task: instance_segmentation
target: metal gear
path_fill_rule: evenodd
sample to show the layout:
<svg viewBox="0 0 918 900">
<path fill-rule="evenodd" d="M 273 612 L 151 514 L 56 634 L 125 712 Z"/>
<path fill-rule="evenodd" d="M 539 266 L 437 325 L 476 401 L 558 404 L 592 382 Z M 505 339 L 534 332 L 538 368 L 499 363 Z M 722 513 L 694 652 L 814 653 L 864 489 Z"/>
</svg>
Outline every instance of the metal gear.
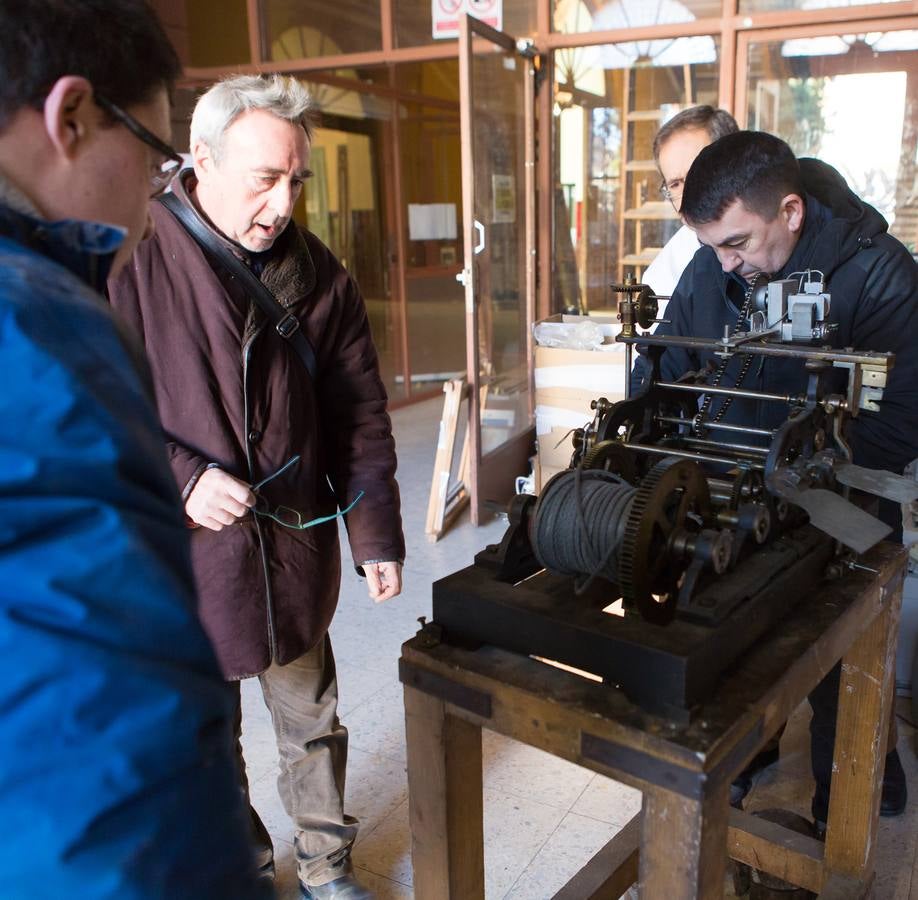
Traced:
<svg viewBox="0 0 918 900">
<path fill-rule="evenodd" d="M 675 560 L 669 552 L 672 539 L 677 531 L 700 531 L 711 515 L 710 494 L 707 481 L 700 467 L 692 461 L 674 458 L 666 458 L 654 466 L 642 482 L 632 502 L 619 553 L 619 585 L 626 603 L 634 605 L 645 619 L 656 624 L 665 625 L 675 616 L 680 580 L 687 566 Z"/>
<path fill-rule="evenodd" d="M 637 469 L 633 452 L 628 451 L 619 441 L 607 440 L 597 443 L 585 453 L 582 463 L 583 468 L 596 469 L 601 469 L 620 476 L 631 485 L 637 481 Z"/>
<path fill-rule="evenodd" d="M 613 283 L 609 286 L 614 293 L 627 295 L 634 305 L 634 314 L 633 323 L 645 329 L 650 328 L 654 323 L 658 314 L 658 300 L 651 287 L 647 285 L 632 281 L 627 281 L 623 283 Z"/>
<path fill-rule="evenodd" d="M 734 478 L 729 504 L 729 508 L 734 511 L 747 499 L 743 494 L 744 490 L 748 487 L 750 491 L 747 495 L 751 500 L 764 492 L 764 481 L 761 472 L 752 469 L 740 468 Z"/>
</svg>

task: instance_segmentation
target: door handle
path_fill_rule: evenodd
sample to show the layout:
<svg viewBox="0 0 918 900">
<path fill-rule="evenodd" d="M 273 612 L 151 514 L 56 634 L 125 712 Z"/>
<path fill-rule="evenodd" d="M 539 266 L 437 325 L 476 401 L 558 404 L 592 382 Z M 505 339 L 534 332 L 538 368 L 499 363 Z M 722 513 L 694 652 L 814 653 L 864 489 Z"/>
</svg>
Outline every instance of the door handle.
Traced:
<svg viewBox="0 0 918 900">
<path fill-rule="evenodd" d="M 480 253 L 484 250 L 486 245 L 485 230 L 484 225 L 477 220 L 473 220 L 473 225 L 477 235 L 478 235 L 478 243 L 475 244 L 473 252 L 476 255 Z"/>
</svg>

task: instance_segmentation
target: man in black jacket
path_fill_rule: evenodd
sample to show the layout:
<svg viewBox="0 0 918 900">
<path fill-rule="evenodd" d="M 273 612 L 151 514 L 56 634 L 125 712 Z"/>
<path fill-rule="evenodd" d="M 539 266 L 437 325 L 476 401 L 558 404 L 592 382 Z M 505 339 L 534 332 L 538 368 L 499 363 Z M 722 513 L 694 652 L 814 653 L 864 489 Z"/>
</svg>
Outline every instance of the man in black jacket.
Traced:
<svg viewBox="0 0 918 900">
<path fill-rule="evenodd" d="M 837 326 L 828 341 L 835 346 L 896 353 L 896 359 L 878 412 L 860 412 L 849 433 L 856 464 L 900 473 L 918 453 L 918 273 L 918 267 L 905 247 L 888 233 L 887 222 L 874 208 L 858 199 L 835 169 L 815 159 L 796 159 L 788 145 L 770 134 L 746 131 L 725 136 L 701 151 L 686 177 L 681 213 L 703 243 L 680 280 L 666 312 L 669 320 L 656 333 L 717 338 L 736 327 L 752 277 L 759 271 L 780 279 L 818 270 L 832 301 L 828 322 Z M 826 822 L 837 704 L 838 667 L 809 698 L 813 709 L 811 753 L 816 786 L 812 812 L 818 824 Z M 800 393 L 807 381 L 801 361 L 764 358 L 744 374 L 743 388 L 780 393 Z M 778 405 L 734 400 L 722 421 L 775 428 L 787 415 Z M 894 745 L 887 756 L 881 814 L 898 815 L 906 806 L 905 777 Z M 666 379 L 717 366 L 716 357 L 669 347 L 660 361 Z M 727 368 L 721 385 L 734 387 L 743 360 L 735 356 Z M 635 390 L 646 376 L 647 362 L 640 358 L 631 379 Z M 901 528 L 891 504 L 880 512 L 894 527 Z M 716 415 L 722 401 L 714 399 L 708 415 Z"/>
</svg>

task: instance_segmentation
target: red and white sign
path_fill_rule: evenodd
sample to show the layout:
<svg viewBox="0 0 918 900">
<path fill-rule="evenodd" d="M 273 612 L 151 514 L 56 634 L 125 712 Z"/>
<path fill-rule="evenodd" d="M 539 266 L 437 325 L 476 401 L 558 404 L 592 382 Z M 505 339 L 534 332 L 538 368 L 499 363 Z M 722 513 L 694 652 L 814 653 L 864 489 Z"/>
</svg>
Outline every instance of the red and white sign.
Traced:
<svg viewBox="0 0 918 900">
<path fill-rule="evenodd" d="M 434 39 L 456 38 L 459 34 L 459 23 L 463 15 L 468 14 L 497 30 L 502 30 L 502 0 L 432 0 L 432 33 Z"/>
</svg>

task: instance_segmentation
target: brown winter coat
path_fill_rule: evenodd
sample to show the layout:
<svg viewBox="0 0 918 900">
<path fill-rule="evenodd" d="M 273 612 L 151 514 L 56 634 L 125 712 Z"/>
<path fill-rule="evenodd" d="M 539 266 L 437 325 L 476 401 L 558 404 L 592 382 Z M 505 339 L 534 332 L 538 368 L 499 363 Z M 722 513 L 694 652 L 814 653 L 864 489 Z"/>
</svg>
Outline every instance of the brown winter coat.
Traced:
<svg viewBox="0 0 918 900">
<path fill-rule="evenodd" d="M 170 212 L 154 202 L 155 236 L 139 246 L 130 264 L 110 285 L 111 302 L 142 336 L 153 372 L 157 401 L 175 478 L 185 498 L 207 466 L 213 464 L 251 484 L 274 473 L 298 452 L 302 461 L 260 491 L 271 507 L 286 506 L 301 512 L 304 522 L 346 507 L 362 489 L 364 495 L 346 521 L 354 563 L 404 559 L 394 443 L 364 303 L 353 280 L 319 239 L 290 223 L 260 277 L 282 305 L 297 316 L 317 355 L 317 378 L 313 385 L 301 361 L 225 271 L 216 271 Z M 335 521 L 302 532 L 286 529 L 265 518 L 250 515 L 217 533 L 201 527 L 192 532 L 192 552 L 202 618 L 227 678 L 245 677 L 296 659 L 323 638 L 335 610 L 340 578 L 340 555 Z M 190 171 L 176 185 L 176 193 L 187 203 L 186 186 L 194 183 Z"/>
</svg>

